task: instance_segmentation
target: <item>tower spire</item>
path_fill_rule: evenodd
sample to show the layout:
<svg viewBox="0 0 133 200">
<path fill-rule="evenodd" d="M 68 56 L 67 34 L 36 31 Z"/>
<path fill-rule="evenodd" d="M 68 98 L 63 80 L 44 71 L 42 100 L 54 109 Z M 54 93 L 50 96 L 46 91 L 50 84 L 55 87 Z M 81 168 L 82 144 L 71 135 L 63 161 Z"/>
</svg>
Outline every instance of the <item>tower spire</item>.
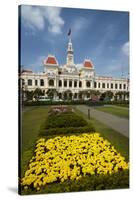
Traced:
<svg viewBox="0 0 133 200">
<path fill-rule="evenodd" d="M 74 53 L 72 45 L 71 36 L 70 37 L 71 33 L 71 29 L 69 29 L 68 36 L 69 38 L 67 50 L 67 57 L 66 62 L 67 66 L 75 65 L 74 64 L 74 58 L 73 51 Z"/>
</svg>

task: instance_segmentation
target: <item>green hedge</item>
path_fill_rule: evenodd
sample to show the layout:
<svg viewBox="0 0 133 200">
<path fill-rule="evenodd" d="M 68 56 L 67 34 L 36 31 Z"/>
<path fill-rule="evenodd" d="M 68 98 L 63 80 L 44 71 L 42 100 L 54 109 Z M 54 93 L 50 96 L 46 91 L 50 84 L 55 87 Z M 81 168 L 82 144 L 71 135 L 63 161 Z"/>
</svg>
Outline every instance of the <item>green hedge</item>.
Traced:
<svg viewBox="0 0 133 200">
<path fill-rule="evenodd" d="M 95 129 L 91 123 L 88 124 L 84 118 L 80 116 L 73 112 L 69 113 L 65 113 L 55 114 L 49 114 L 45 122 L 41 125 L 39 133 L 40 136 L 46 136 L 59 135 L 63 135 L 77 133 L 86 133 L 95 132 Z"/>
<path fill-rule="evenodd" d="M 96 176 L 96 175 L 82 177 L 81 179 L 72 181 L 70 180 L 64 181 L 66 182 L 61 183 L 55 182 L 57 183 L 49 184 L 47 185 L 38 192 L 35 191 L 30 189 L 26 191 L 22 190 L 21 194 L 30 194 L 49 193 L 56 193 L 67 192 L 92 191 L 97 190 L 116 189 L 120 189 L 129 188 L 129 170 L 122 170 L 124 171 L 120 171 L 111 175 L 107 174 L 108 175 L 100 175 Z"/>
<path fill-rule="evenodd" d="M 85 104 L 86 101 L 82 100 L 77 100 L 75 101 L 61 101 L 63 102 L 58 101 L 60 102 L 56 101 L 58 102 L 52 101 L 46 101 L 42 102 L 44 101 L 40 102 L 39 101 L 33 102 L 24 102 L 24 106 L 36 106 L 51 105 L 74 105 L 81 104 Z"/>
<path fill-rule="evenodd" d="M 55 114 L 57 115 L 53 114 L 49 114 L 45 122 L 45 129 L 56 128 L 74 127 L 82 127 L 87 125 L 87 124 L 86 120 L 82 117 L 78 115 L 73 112 L 69 113 L 67 113 Z"/>
<path fill-rule="evenodd" d="M 49 101 L 39 102 L 40 101 L 36 102 L 38 101 L 34 102 L 24 102 L 24 106 L 41 106 L 45 105 L 43 106 L 48 105 L 75 105 L 82 104 L 86 104 L 90 106 L 98 106 L 106 104 L 117 105 L 129 105 L 129 101 L 125 100 L 126 101 L 94 101 L 80 100 L 72 101 L 74 100 L 70 101 L 66 101 L 60 102 Z"/>
<path fill-rule="evenodd" d="M 85 104 L 89 106 L 97 106 L 110 105 L 114 105 L 127 106 L 129 105 L 129 101 L 86 101 Z"/>
<path fill-rule="evenodd" d="M 88 126 L 80 127 L 75 127 L 61 128 L 57 128 L 45 129 L 45 127 L 43 124 L 41 127 L 39 133 L 40 136 L 46 136 L 59 135 L 63 135 L 77 133 L 86 133 L 95 132 L 95 128 L 91 125 L 93 124 L 89 124 Z"/>
</svg>

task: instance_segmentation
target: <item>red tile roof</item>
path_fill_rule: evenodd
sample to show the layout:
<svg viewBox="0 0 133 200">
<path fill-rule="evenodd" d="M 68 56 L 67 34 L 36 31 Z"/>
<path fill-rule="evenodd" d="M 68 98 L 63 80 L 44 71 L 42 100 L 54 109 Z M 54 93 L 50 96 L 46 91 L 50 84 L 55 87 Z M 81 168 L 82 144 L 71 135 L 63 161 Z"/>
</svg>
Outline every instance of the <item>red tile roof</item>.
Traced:
<svg viewBox="0 0 133 200">
<path fill-rule="evenodd" d="M 89 60 L 85 60 L 84 63 L 84 67 L 91 68 L 93 68 L 93 65 L 91 61 Z"/>
<path fill-rule="evenodd" d="M 53 56 L 48 56 L 45 61 L 45 65 L 46 64 L 58 65 L 56 58 Z"/>
</svg>

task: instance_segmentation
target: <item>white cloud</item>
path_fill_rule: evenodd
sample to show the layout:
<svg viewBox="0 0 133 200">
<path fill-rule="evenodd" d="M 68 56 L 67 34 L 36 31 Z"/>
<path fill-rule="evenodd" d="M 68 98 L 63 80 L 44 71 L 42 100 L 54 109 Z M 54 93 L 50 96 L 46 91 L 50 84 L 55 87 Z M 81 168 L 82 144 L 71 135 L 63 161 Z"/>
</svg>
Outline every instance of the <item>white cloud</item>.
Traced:
<svg viewBox="0 0 133 200">
<path fill-rule="evenodd" d="M 29 68 L 31 68 L 34 72 L 38 71 L 38 68 L 41 72 L 43 69 L 43 62 L 46 58 L 46 56 L 42 55 L 41 55 L 37 57 L 35 61 L 29 64 L 28 63 Z"/>
<path fill-rule="evenodd" d="M 129 42 L 127 42 L 123 44 L 122 48 L 122 52 L 127 56 L 129 56 Z"/>
<path fill-rule="evenodd" d="M 87 27 L 88 29 L 88 25 L 89 27 L 91 22 L 86 19 L 87 18 L 81 17 L 79 17 L 75 20 L 74 20 L 71 26 L 72 30 L 72 34 L 74 37 L 79 36 Z"/>
<path fill-rule="evenodd" d="M 61 29 L 64 24 L 64 21 L 60 15 L 61 13 L 61 8 L 53 7 L 48 7 L 26 6 L 22 6 L 22 18 L 24 21 L 24 25 L 29 28 L 35 31 L 36 30 L 43 30 L 45 27 L 45 23 L 47 20 L 48 24 L 48 28 L 49 32 L 53 33 L 54 34 L 60 34 L 62 32 Z"/>
<path fill-rule="evenodd" d="M 57 34 L 62 32 L 61 29 L 64 24 L 64 20 L 62 19 L 60 15 L 61 11 L 61 8 L 51 7 L 47 7 L 43 9 L 42 10 L 44 15 L 47 20 L 48 20 L 49 24 L 49 31 L 53 33 Z"/>
<path fill-rule="evenodd" d="M 39 8 L 30 6 L 22 6 L 22 10 L 21 11 L 22 17 L 24 21 L 24 24 L 25 26 L 34 30 L 37 29 L 41 30 L 44 29 L 45 24 L 45 20 L 42 14 L 42 13 Z"/>
<path fill-rule="evenodd" d="M 81 17 L 80 17 L 74 21 L 73 28 L 74 31 L 79 31 L 83 29 L 88 26 L 88 22 L 85 18 Z"/>
</svg>

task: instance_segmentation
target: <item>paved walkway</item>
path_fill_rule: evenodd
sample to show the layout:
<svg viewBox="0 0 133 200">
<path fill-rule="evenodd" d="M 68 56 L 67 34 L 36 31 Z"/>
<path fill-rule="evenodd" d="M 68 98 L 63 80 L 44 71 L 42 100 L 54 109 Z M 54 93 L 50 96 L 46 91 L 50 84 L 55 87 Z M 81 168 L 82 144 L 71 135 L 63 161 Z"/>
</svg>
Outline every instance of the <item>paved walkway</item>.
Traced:
<svg viewBox="0 0 133 200">
<path fill-rule="evenodd" d="M 91 107 L 89 107 L 85 105 L 79 105 L 75 107 L 85 114 L 88 115 L 88 109 L 90 109 L 90 115 L 93 119 L 94 118 L 104 124 L 116 131 L 124 135 L 125 136 L 129 137 L 129 120 L 124 118 L 121 118 L 111 114 L 100 111 L 95 109 Z"/>
</svg>

